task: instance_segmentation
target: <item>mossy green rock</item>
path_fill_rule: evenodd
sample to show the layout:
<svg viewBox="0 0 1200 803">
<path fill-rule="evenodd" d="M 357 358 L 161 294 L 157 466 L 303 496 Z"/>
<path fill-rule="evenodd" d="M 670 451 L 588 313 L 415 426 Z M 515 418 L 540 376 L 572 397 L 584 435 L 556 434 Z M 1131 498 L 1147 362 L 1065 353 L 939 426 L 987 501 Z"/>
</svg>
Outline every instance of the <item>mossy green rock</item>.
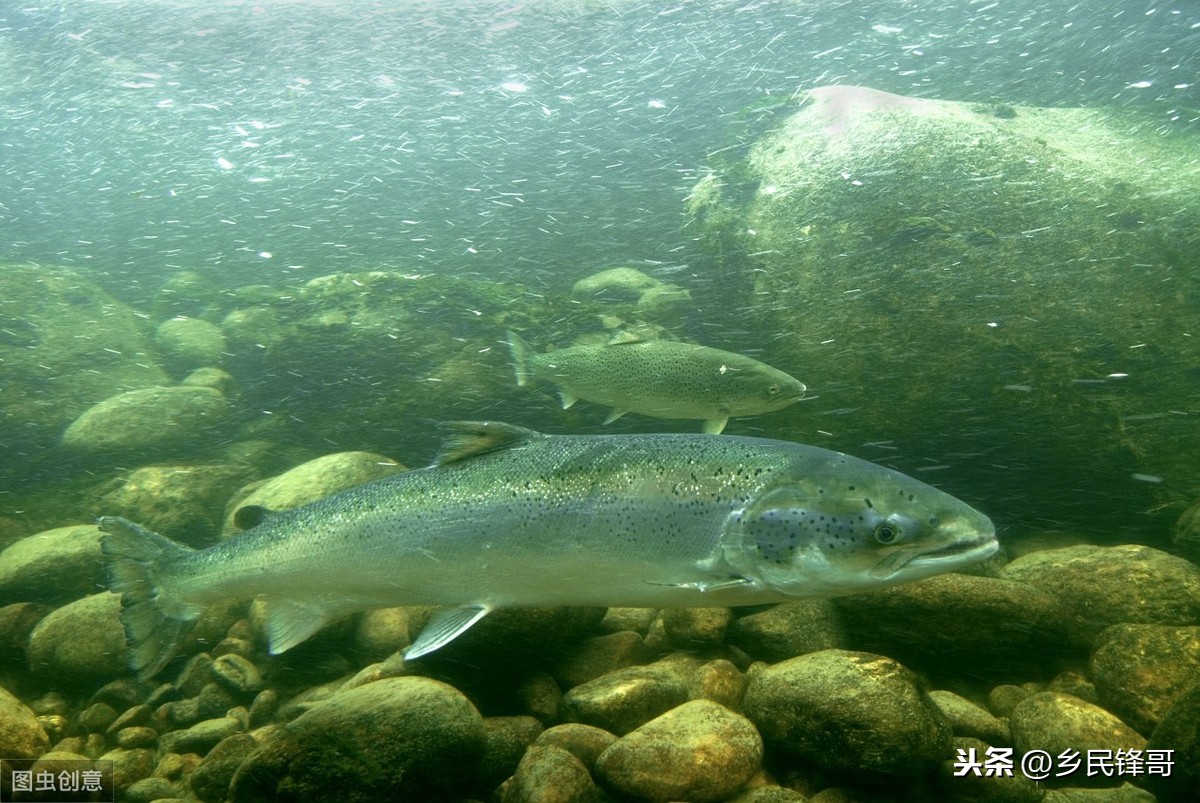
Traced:
<svg viewBox="0 0 1200 803">
<path fill-rule="evenodd" d="M 578 758 L 563 748 L 551 745 L 534 745 L 529 748 L 521 759 L 513 776 L 500 787 L 499 797 L 500 803 L 601 803 L 607 799 Z"/>
<path fill-rule="evenodd" d="M 1053 594 L 1032 584 L 1010 580 L 950 573 L 875 592 L 832 600 L 851 642 L 858 649 L 887 654 L 915 668 L 941 672 L 956 671 L 969 675 L 1006 676 L 1026 674 L 1054 666 L 1054 662 L 1063 652 L 1068 616 L 1066 606 Z"/>
<path fill-rule="evenodd" d="M 595 770 L 603 782 L 623 793 L 641 800 L 665 802 L 683 800 L 707 803 L 724 800 L 743 786 L 760 767 L 763 754 L 762 738 L 748 720 L 711 701 L 694 699 L 650 721 L 618 740 L 599 757 Z"/>
<path fill-rule="evenodd" d="M 229 497 L 253 476 L 252 469 L 231 462 L 206 464 L 159 464 L 137 468 L 111 483 L 95 505 L 105 515 L 122 516 L 173 539 L 197 547 L 207 546 L 214 542 L 222 524 L 221 513 Z"/>
<path fill-rule="evenodd" d="M 1145 784 L 1165 803 L 1190 803 L 1200 798 L 1200 682 L 1192 682 L 1180 695 L 1149 738 L 1146 746 L 1148 750 L 1171 750 L 1174 764 L 1170 775 L 1145 778 Z"/>
<path fill-rule="evenodd" d="M 119 595 L 103 592 L 78 599 L 55 610 L 42 619 L 30 634 L 27 655 L 30 672 L 39 677 L 61 683 L 102 683 L 127 675 L 125 637 L 119 618 L 120 600 Z"/>
<path fill-rule="evenodd" d="M 1001 578 L 1031 585 L 1056 596 L 1066 610 L 1067 635 L 1075 645 L 1087 647 L 1104 628 L 1117 623 L 1157 624 L 1185 626 L 1200 623 L 1200 568 L 1184 559 L 1147 546 L 1127 545 L 1109 547 L 1082 545 L 1031 553 L 1015 560 L 1000 570 Z"/>
<path fill-rule="evenodd" d="M 0 360 L 4 378 L 0 385 L 0 440 L 9 454 L 44 455 L 53 459 L 62 432 L 80 413 L 118 392 L 166 384 L 169 378 L 157 364 L 142 329 L 143 322 L 132 308 L 112 297 L 81 273 L 53 266 L 0 264 L 4 287 L 0 297 Z M 0 461 L 0 479 L 13 483 L 28 482 L 34 475 L 29 459 Z"/>
<path fill-rule="evenodd" d="M 214 388 L 179 386 L 146 388 L 115 395 L 88 409 L 68 427 L 62 438 L 63 447 L 73 452 L 87 455 L 144 453 L 157 457 L 190 455 L 205 451 L 227 422 L 229 406 L 224 396 Z"/>
<path fill-rule="evenodd" d="M 165 366 L 174 376 L 181 377 L 196 369 L 221 365 L 225 349 L 224 337 L 219 327 L 205 320 L 183 317 L 166 320 L 158 326 L 155 332 L 155 342 Z"/>
<path fill-rule="evenodd" d="M 329 697 L 278 730 L 239 767 L 230 786 L 229 799 L 235 801 L 335 799 L 347 803 L 371 803 L 380 799 L 438 800 L 455 799 L 472 784 L 485 749 L 486 737 L 483 722 L 477 710 L 459 691 L 439 681 L 418 677 L 401 677 L 381 680 Z"/>
<path fill-rule="evenodd" d="M 1126 526 L 1160 530 L 1143 512 L 1157 502 L 1175 506 L 1200 497 L 1200 439 L 1181 437 L 1181 412 L 1194 408 L 1198 339 L 1180 335 L 1194 330 L 1200 275 L 1195 233 L 1200 225 L 1200 173 L 1195 132 L 1167 133 L 1149 117 L 1106 109 L 1014 107 L 1014 115 L 996 116 L 994 106 L 900 96 L 865 87 L 826 85 L 747 150 L 720 150 L 688 198 L 689 227 L 706 251 L 695 269 L 709 280 L 693 289 L 700 308 L 727 312 L 729 328 L 773 333 L 765 362 L 804 364 L 806 377 L 820 378 L 819 398 L 772 416 L 776 436 L 813 443 L 813 420 L 829 420 L 829 445 L 883 441 L 912 468 L 935 468 L 950 491 L 985 488 L 993 518 L 1033 522 L 1044 518 L 1083 528 Z"/>
<path fill-rule="evenodd" d="M 744 701 L 745 715 L 756 725 L 767 745 L 829 770 L 865 773 L 876 776 L 915 776 L 934 768 L 949 752 L 952 736 L 948 723 L 920 687 L 914 674 L 892 659 L 867 653 L 841 650 L 826 650 L 800 656 L 751 673 Z"/>
<path fill-rule="evenodd" d="M 1145 750 L 1146 739 L 1108 711 L 1067 694 L 1052 692 L 1041 692 L 1030 696 L 1016 706 L 1009 717 L 1016 754 L 1021 755 L 1031 751 L 1042 750 L 1054 757 L 1071 750 L 1086 758 L 1090 750 L 1118 751 Z M 1058 786 L 1065 786 L 1084 781 L 1083 773 L 1075 773 L 1058 778 L 1052 777 L 1046 781 Z M 1118 786 L 1121 778 L 1100 775 L 1091 778 L 1085 785 Z"/>
<path fill-rule="evenodd" d="M 1121 624 L 1109 627 L 1100 634 L 1089 664 L 1089 669 L 1100 703 L 1144 734 L 1149 734 L 1159 723 L 1182 693 L 1200 676 L 1200 627 L 1181 627 Z"/>
<path fill-rule="evenodd" d="M 4 688 L 0 686 L 0 751 L 5 757 L 19 759 L 32 759 L 41 755 L 49 748 L 49 739 L 32 711 Z"/>
<path fill-rule="evenodd" d="M 234 519 L 237 511 L 243 507 L 258 506 L 273 510 L 291 509 L 365 482 L 376 480 L 405 470 L 404 465 L 376 453 L 352 451 L 329 454 L 303 463 L 257 485 L 248 493 L 237 499 L 226 515 L 223 531 L 229 533 L 237 530 Z"/>
<path fill-rule="evenodd" d="M 560 703 L 559 715 L 564 720 L 592 725 L 621 736 L 686 701 L 688 689 L 675 672 L 659 667 L 630 667 L 606 674 L 571 689 L 564 694 Z"/>
<path fill-rule="evenodd" d="M 0 606 L 21 602 L 65 603 L 92 593 L 106 582 L 100 547 L 101 533 L 95 525 L 74 525 L 37 533 L 16 542 L 0 553 Z"/>
<path fill-rule="evenodd" d="M 730 629 L 730 643 L 745 651 L 753 658 L 769 662 L 778 662 L 807 653 L 827 649 L 842 648 L 848 646 L 845 632 L 832 602 L 824 599 L 815 599 L 781 603 L 765 611 L 742 616 L 735 621 Z"/>
</svg>

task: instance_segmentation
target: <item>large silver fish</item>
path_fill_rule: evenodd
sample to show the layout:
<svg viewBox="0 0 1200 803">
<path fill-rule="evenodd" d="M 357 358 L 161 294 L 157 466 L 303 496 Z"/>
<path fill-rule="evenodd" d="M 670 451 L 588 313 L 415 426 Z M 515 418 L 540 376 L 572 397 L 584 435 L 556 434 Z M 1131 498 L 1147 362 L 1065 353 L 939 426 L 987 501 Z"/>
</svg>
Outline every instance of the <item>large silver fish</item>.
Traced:
<svg viewBox="0 0 1200 803">
<path fill-rule="evenodd" d="M 702 432 L 719 435 L 730 417 L 756 415 L 785 408 L 802 398 L 807 387 L 789 374 L 750 357 L 703 346 L 668 340 L 643 340 L 631 335 L 619 335 L 608 343 L 570 347 L 546 353 L 536 353 L 515 332 L 506 334 L 513 358 L 518 386 L 524 386 L 531 380 L 542 380 L 559 386 L 563 409 L 582 399 L 613 408 L 603 423 L 607 424 L 630 412 L 666 419 L 703 419 Z"/>
<path fill-rule="evenodd" d="M 218 600 L 264 598 L 270 651 L 277 654 L 306 639 L 332 617 L 369 608 L 408 605 L 451 606 L 434 617 L 405 654 L 411 659 L 442 647 L 492 610 L 504 607 L 570 605 L 670 607 L 748 605 L 854 593 L 951 571 L 989 556 L 998 548 L 989 518 L 948 494 L 888 468 L 822 448 L 768 439 L 692 434 L 555 436 L 494 422 L 454 422 L 440 457 L 431 466 L 367 483 L 292 510 L 262 513 L 257 525 L 218 545 L 196 551 L 117 517 L 100 518 L 111 589 L 121 594 L 131 667 L 147 678 L 172 658 L 183 625 Z"/>
</svg>

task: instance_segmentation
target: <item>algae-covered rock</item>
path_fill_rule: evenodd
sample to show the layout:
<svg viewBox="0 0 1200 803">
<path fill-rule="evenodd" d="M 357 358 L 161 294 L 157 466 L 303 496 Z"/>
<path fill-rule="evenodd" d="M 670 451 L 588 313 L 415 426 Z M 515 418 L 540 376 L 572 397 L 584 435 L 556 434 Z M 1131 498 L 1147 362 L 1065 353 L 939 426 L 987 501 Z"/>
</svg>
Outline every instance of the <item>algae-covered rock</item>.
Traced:
<svg viewBox="0 0 1200 803">
<path fill-rule="evenodd" d="M 617 741 L 618 737 L 609 732 L 597 727 L 580 723 L 564 723 L 547 729 L 537 736 L 534 744 L 560 747 L 575 756 L 589 771 L 593 769 L 598 758 L 607 748 Z"/>
<path fill-rule="evenodd" d="M 32 759 L 41 755 L 49 748 L 49 739 L 34 713 L 17 698 L 0 686 L 0 751 L 5 757 L 17 759 Z"/>
<path fill-rule="evenodd" d="M 212 544 L 222 525 L 221 513 L 229 497 L 253 475 L 248 468 L 231 463 L 214 464 L 160 464 L 138 468 L 114 481 L 96 503 L 95 509 L 105 515 L 122 516 L 182 543 L 200 547 Z"/>
<path fill-rule="evenodd" d="M 632 267 L 618 267 L 601 271 L 577 281 L 573 287 L 572 294 L 577 297 L 604 296 L 614 300 L 637 301 L 647 290 L 662 285 L 660 281 Z"/>
<path fill-rule="evenodd" d="M 457 799 L 473 782 L 487 742 L 479 711 L 460 692 L 440 681 L 418 677 L 401 677 L 381 680 L 329 697 L 275 732 L 237 770 L 229 790 L 229 799 L 236 802 L 269 799 L 336 799 L 353 803 L 399 798 L 416 800 Z"/>
<path fill-rule="evenodd" d="M 599 757 L 596 767 L 598 776 L 607 784 L 623 793 L 642 800 L 665 801 L 687 800 L 702 803 L 724 800 L 744 785 L 759 768 L 763 753 L 762 738 L 748 720 L 715 703 L 705 700 L 696 700 L 680 706 L 650 721 L 618 740 Z"/>
<path fill-rule="evenodd" d="M 125 635 L 119 620 L 120 596 L 105 592 L 81 598 L 59 608 L 42 619 L 30 634 L 27 658 L 30 671 L 40 677 L 62 683 L 103 682 L 127 675 Z"/>
<path fill-rule="evenodd" d="M 1195 501 L 1182 513 L 1174 525 L 1172 531 L 1172 543 L 1176 551 L 1193 562 L 1200 564 L 1200 501 Z"/>
<path fill-rule="evenodd" d="M 1003 746 L 1011 743 L 1011 733 L 1006 721 L 994 716 L 981 707 L 962 697 L 946 690 L 929 691 L 929 697 L 950 724 L 956 737 L 968 737 L 978 739 L 990 745 Z"/>
<path fill-rule="evenodd" d="M 529 748 L 521 759 L 513 776 L 499 788 L 499 803 L 602 803 L 606 798 L 580 760 L 563 748 L 551 745 L 536 745 Z"/>
<path fill-rule="evenodd" d="M 1015 707 L 1010 716 L 1014 747 L 1018 756 L 1036 750 L 1045 751 L 1054 757 L 1072 751 L 1086 757 L 1090 751 L 1143 751 L 1147 740 L 1107 710 L 1068 695 L 1054 692 L 1043 692 L 1030 696 Z M 1099 775 L 1087 779 L 1092 785 L 1115 786 L 1121 783 L 1120 777 Z M 1045 779 L 1050 783 L 1061 786 L 1084 780 L 1081 772 L 1061 777 Z"/>
<path fill-rule="evenodd" d="M 1148 750 L 1163 751 L 1172 751 L 1173 766 L 1170 775 L 1158 775 L 1146 778 L 1145 783 L 1158 796 L 1160 801 L 1175 803 L 1186 803 L 1200 798 L 1200 682 L 1192 682 L 1179 696 L 1150 736 L 1146 746 Z"/>
<path fill-rule="evenodd" d="M 659 667 L 631 667 L 606 674 L 571 689 L 562 697 L 559 714 L 563 720 L 591 725 L 619 735 L 623 735 L 686 701 L 688 689 L 673 671 Z"/>
<path fill-rule="evenodd" d="M 205 320 L 183 317 L 176 317 L 160 323 L 155 332 L 155 344 L 162 356 L 164 366 L 175 376 L 182 376 L 196 369 L 220 366 L 225 350 L 224 337 L 219 327 Z"/>
<path fill-rule="evenodd" d="M 829 600 L 817 599 L 782 603 L 764 611 L 743 616 L 735 621 L 730 630 L 730 642 L 756 659 L 774 663 L 803 654 L 820 650 L 847 647 L 846 636 L 833 605 Z"/>
<path fill-rule="evenodd" d="M 143 453 L 161 457 L 197 454 L 211 448 L 213 441 L 223 436 L 229 410 L 227 400 L 219 391 L 208 387 L 177 386 L 145 388 L 115 395 L 86 410 L 67 429 L 62 438 L 63 447 L 78 454 L 98 455 Z"/>
<path fill-rule="evenodd" d="M 1089 667 L 1100 703 L 1144 734 L 1149 734 L 1190 684 L 1200 677 L 1200 627 L 1119 624 L 1107 628 L 1096 638 L 1096 647 L 1090 659 Z"/>
<path fill-rule="evenodd" d="M 94 525 L 76 525 L 36 533 L 16 542 L 0 553 L 0 606 L 18 602 L 64 603 L 93 593 L 106 582 L 100 551 L 100 530 Z"/>
<path fill-rule="evenodd" d="M 1067 630 L 1067 609 L 1053 593 L 1028 583 L 950 573 L 879 591 L 837 599 L 832 601 L 855 648 L 887 654 L 911 666 L 972 675 L 1021 674 L 1053 666 L 1062 653 Z"/>
<path fill-rule="evenodd" d="M 915 674 L 891 659 L 867 653 L 841 650 L 826 650 L 803 655 L 751 673 L 744 701 L 745 714 L 757 727 L 767 745 L 829 770 L 865 773 L 874 776 L 916 776 L 936 767 L 949 750 L 952 734 L 945 719 L 920 687 Z"/>
<path fill-rule="evenodd" d="M 37 480 L 38 474 L 30 468 L 54 468 L 58 442 L 62 432 L 80 413 L 118 392 L 166 384 L 168 379 L 151 352 L 136 311 L 107 294 L 85 276 L 70 270 L 43 265 L 0 265 L 0 362 L 4 375 L 0 385 L 0 441 L 9 459 L 0 462 L 0 479 L 15 484 Z"/>
<path fill-rule="evenodd" d="M 688 200 L 689 226 L 704 248 L 701 308 L 728 315 L 729 326 L 771 333 L 770 347 L 798 362 L 820 397 L 779 416 L 777 434 L 813 443 L 813 429 L 830 431 L 829 445 L 882 442 L 911 469 L 934 469 L 950 491 L 987 488 L 988 512 L 1002 521 L 1050 520 L 1079 528 L 1157 527 L 1143 512 L 1158 502 L 1174 506 L 1200 496 L 1200 439 L 1180 437 L 1184 412 L 1194 408 L 1198 338 L 1180 335 L 1193 329 L 1199 287 L 1200 167 L 1194 133 L 1165 133 L 1150 120 L 1112 110 L 1013 107 L 1014 114 L 997 116 L 992 106 L 899 96 L 864 87 L 828 86 L 813 90 L 801 107 L 743 153 L 733 148 L 716 156 Z"/>
<path fill-rule="evenodd" d="M 1075 645 L 1088 646 L 1100 631 L 1112 624 L 1129 623 L 1187 626 L 1200 623 L 1200 568 L 1183 559 L 1148 546 L 1128 545 L 1108 547 L 1082 545 L 1032 553 L 1010 563 L 1000 571 L 1003 579 L 1029 584 L 1057 597 L 1067 612 L 1067 634 Z"/>
<path fill-rule="evenodd" d="M 285 510 L 308 503 L 353 486 L 403 471 L 405 466 L 384 456 L 368 452 L 339 452 L 310 460 L 256 486 L 247 494 L 237 499 L 225 519 L 224 532 L 228 533 L 236 529 L 234 520 L 238 509 L 257 506 L 273 510 Z"/>
</svg>

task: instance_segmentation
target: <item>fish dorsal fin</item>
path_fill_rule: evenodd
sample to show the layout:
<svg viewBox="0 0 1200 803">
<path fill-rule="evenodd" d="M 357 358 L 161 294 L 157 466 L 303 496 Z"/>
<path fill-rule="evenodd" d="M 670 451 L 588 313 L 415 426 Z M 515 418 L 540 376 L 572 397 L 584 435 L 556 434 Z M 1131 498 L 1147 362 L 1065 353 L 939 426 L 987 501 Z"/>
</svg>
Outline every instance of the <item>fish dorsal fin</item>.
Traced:
<svg viewBox="0 0 1200 803">
<path fill-rule="evenodd" d="M 247 530 L 259 525 L 274 512 L 268 508 L 258 505 L 248 505 L 238 509 L 234 514 L 233 523 L 240 530 Z"/>
<path fill-rule="evenodd" d="M 544 437 L 542 434 L 525 428 L 494 421 L 454 421 L 441 424 L 448 433 L 436 458 L 432 465 L 440 466 L 496 451 L 515 447 L 534 439 Z"/>
<path fill-rule="evenodd" d="M 405 660 L 411 660 L 434 651 L 444 646 L 456 638 L 489 613 L 492 608 L 481 604 L 477 604 L 441 610 L 433 615 L 412 645 L 404 652 Z"/>
<path fill-rule="evenodd" d="M 618 331 L 607 341 L 606 345 L 623 345 L 647 342 L 646 339 L 630 331 Z"/>
<path fill-rule="evenodd" d="M 270 654 L 279 654 L 306 640 L 327 623 L 333 617 L 331 612 L 319 606 L 279 597 L 269 597 L 264 600 L 267 636 Z"/>
</svg>

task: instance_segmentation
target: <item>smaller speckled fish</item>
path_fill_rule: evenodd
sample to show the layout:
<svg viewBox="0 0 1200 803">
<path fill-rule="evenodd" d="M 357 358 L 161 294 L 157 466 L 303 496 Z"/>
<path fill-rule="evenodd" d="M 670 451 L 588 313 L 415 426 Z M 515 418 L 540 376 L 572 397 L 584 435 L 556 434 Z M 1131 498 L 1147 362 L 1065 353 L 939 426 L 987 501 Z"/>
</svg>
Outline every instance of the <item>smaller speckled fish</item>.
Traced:
<svg viewBox="0 0 1200 803">
<path fill-rule="evenodd" d="M 624 334 L 605 344 L 570 347 L 547 353 L 536 353 L 514 331 L 507 334 L 519 387 L 533 379 L 543 380 L 559 387 L 564 410 L 580 399 L 612 407 L 605 425 L 630 412 L 666 419 L 703 419 L 702 431 L 708 434 L 720 434 L 730 417 L 755 415 L 783 409 L 802 398 L 807 387 L 788 374 L 752 358 L 712 348 L 670 340 L 643 340 Z"/>
<path fill-rule="evenodd" d="M 263 599 L 270 650 L 277 654 L 307 639 L 332 617 L 372 608 L 411 605 L 450 606 L 433 617 L 405 654 L 416 659 L 450 642 L 491 611 L 505 607 L 577 605 L 663 607 L 754 605 L 798 598 L 836 596 L 892 585 L 959 568 L 992 554 L 998 546 L 988 517 L 945 493 L 893 470 L 825 449 L 777 440 L 693 434 L 554 436 L 495 422 L 455 422 L 435 464 L 355 487 L 292 510 L 272 512 L 250 507 L 238 513 L 252 528 L 208 549 L 194 550 L 117 517 L 100 518 L 110 589 L 120 593 L 130 664 L 143 678 L 154 675 L 174 654 L 184 625 L 216 602 L 257 597 Z"/>
</svg>

